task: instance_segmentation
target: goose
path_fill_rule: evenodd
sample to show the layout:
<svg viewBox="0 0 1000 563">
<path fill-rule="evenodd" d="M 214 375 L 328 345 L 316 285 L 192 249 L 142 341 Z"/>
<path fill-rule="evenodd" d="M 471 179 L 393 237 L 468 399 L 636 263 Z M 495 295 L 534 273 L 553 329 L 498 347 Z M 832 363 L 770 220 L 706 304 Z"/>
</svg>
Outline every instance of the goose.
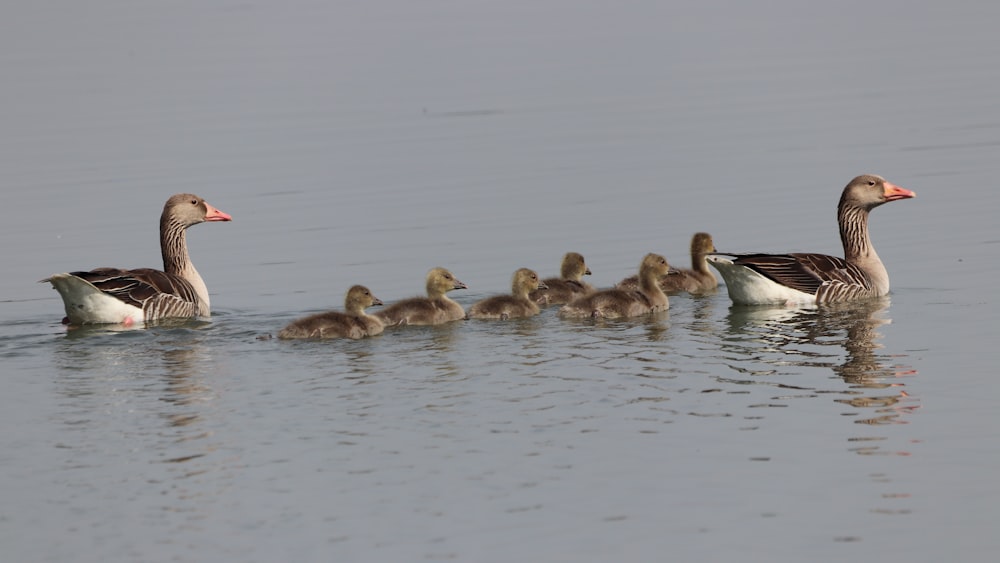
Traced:
<svg viewBox="0 0 1000 563">
<path fill-rule="evenodd" d="M 739 254 L 717 253 L 708 257 L 709 263 L 718 270 L 725 281 L 731 300 L 736 304 L 803 305 L 840 302 L 885 296 L 890 288 L 888 273 L 870 241 L 868 226 L 869 213 L 872 209 L 888 202 L 916 197 L 914 192 L 895 185 L 876 175 L 861 175 L 851 180 L 843 190 L 837 210 L 838 223 L 844 251 L 844 258 L 814 253 L 799 253 L 777 254 L 753 253 Z"/>
<path fill-rule="evenodd" d="M 171 196 L 165 203 L 160 220 L 160 241 L 163 264 L 163 271 L 148 268 L 135 269 L 99 268 L 93 270 L 56 274 L 40 281 L 50 283 L 63 299 L 66 315 L 64 323 L 72 325 L 95 324 L 119 324 L 129 327 L 145 322 L 168 318 L 210 317 L 210 302 L 206 285 L 190 260 L 186 240 L 186 228 L 199 223 L 232 221 L 232 217 L 210 205 L 199 196 L 184 193 Z"/>
<path fill-rule="evenodd" d="M 449 298 L 445 293 L 457 289 L 467 289 L 466 285 L 457 279 L 451 272 L 444 268 L 436 267 L 428 272 L 426 278 L 426 287 L 427 297 L 413 297 L 393 304 L 374 314 L 387 326 L 420 325 L 431 325 L 440 324 L 465 318 L 465 312 L 461 305 Z"/>
<path fill-rule="evenodd" d="M 578 298 L 563 306 L 558 313 L 565 317 L 601 317 L 610 318 L 629 317 L 667 310 L 669 306 L 668 298 L 658 284 L 658 280 L 671 269 L 667 261 L 662 255 L 650 253 L 645 256 L 640 265 L 638 277 L 639 289 L 635 291 L 616 288 L 606 289 Z"/>
<path fill-rule="evenodd" d="M 547 289 L 546 283 L 541 280 L 536 272 L 527 268 L 520 268 L 513 274 L 511 294 L 489 297 L 474 304 L 468 309 L 467 318 L 490 319 L 497 319 L 506 320 L 512 318 L 520 318 L 534 316 L 540 312 L 539 305 L 529 297 L 530 292 L 541 289 Z"/>
<path fill-rule="evenodd" d="M 717 251 L 710 233 L 700 232 L 694 234 L 691 240 L 690 249 L 692 269 L 673 269 L 666 275 L 660 278 L 659 283 L 664 292 L 669 294 L 682 292 L 697 293 L 703 293 L 716 289 L 719 282 L 709 268 L 706 258 L 708 254 Z M 618 283 L 615 287 L 633 290 L 638 289 L 638 276 L 631 276 Z"/>
<path fill-rule="evenodd" d="M 561 262 L 560 277 L 543 279 L 546 288 L 534 290 L 529 294 L 529 298 L 542 306 L 565 304 L 577 297 L 591 293 L 595 291 L 593 287 L 582 280 L 583 275 L 591 275 L 591 271 L 587 266 L 582 255 L 575 252 L 567 252 Z"/>
<path fill-rule="evenodd" d="M 360 285 L 353 285 L 347 292 L 345 297 L 344 312 L 332 311 L 311 315 L 292 322 L 279 332 L 278 339 L 324 338 L 343 338 L 358 339 L 368 336 L 374 336 L 383 333 L 383 324 L 380 319 L 365 312 L 365 308 L 383 304 L 368 288 Z"/>
</svg>

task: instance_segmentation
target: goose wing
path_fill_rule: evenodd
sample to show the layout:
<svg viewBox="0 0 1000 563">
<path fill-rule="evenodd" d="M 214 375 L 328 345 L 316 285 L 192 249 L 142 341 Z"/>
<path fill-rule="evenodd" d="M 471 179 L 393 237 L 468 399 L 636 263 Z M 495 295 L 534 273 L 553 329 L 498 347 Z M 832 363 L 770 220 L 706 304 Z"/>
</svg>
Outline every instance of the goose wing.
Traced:
<svg viewBox="0 0 1000 563">
<path fill-rule="evenodd" d="M 759 254 L 735 254 L 733 262 L 751 269 L 779 284 L 802 292 L 815 295 L 826 281 L 850 282 L 861 271 L 841 258 L 828 255 L 813 253 Z"/>
<path fill-rule="evenodd" d="M 127 304 L 143 309 L 146 320 L 170 316 L 193 316 L 197 314 L 199 299 L 193 286 L 184 278 L 157 270 L 148 268 L 134 269 L 99 268 L 85 272 L 74 272 L 70 274 L 88 282 L 104 293 L 114 297 Z"/>
</svg>

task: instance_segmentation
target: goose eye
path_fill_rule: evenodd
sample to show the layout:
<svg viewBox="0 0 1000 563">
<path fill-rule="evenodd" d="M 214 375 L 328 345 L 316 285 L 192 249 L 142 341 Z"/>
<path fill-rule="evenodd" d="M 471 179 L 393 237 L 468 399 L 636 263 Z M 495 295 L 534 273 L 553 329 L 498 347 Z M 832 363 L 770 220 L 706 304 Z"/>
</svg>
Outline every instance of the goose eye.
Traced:
<svg viewBox="0 0 1000 563">
<path fill-rule="evenodd" d="M 869 186 L 873 186 L 877 183 L 873 180 L 869 180 L 868 183 Z"/>
</svg>

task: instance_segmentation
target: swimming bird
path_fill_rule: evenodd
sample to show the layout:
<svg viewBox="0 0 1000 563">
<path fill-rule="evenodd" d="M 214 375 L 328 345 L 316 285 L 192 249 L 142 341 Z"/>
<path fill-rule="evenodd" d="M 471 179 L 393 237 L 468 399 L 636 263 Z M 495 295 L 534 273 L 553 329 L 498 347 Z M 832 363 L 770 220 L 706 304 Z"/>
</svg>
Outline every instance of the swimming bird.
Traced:
<svg viewBox="0 0 1000 563">
<path fill-rule="evenodd" d="M 472 305 L 467 312 L 467 318 L 490 319 L 499 319 L 503 320 L 533 316 L 539 313 L 540 309 L 537 303 L 529 298 L 530 291 L 547 288 L 546 283 L 540 280 L 537 273 L 527 268 L 520 268 L 513 274 L 511 294 L 493 296 L 480 301 Z"/>
<path fill-rule="evenodd" d="M 560 270 L 560 277 L 547 278 L 543 280 L 547 288 L 534 290 L 529 294 L 529 298 L 542 306 L 565 304 L 577 297 L 594 292 L 594 287 L 582 280 L 583 275 L 592 275 L 590 270 L 581 254 L 574 252 L 568 252 L 563 257 Z"/>
<path fill-rule="evenodd" d="M 186 240 L 186 229 L 198 223 L 231 221 L 232 217 L 208 204 L 204 199 L 192 194 L 177 194 L 170 197 L 165 204 L 160 219 L 160 241 L 163 264 L 163 271 L 148 268 L 135 269 L 99 268 L 93 270 L 57 274 L 40 281 L 51 283 L 63 299 L 66 315 L 65 323 L 73 325 L 118 323 L 130 327 L 139 323 L 168 318 L 210 317 L 210 301 L 206 285 L 190 260 Z"/>
<path fill-rule="evenodd" d="M 387 326 L 418 325 L 431 325 L 444 323 L 465 318 L 465 312 L 461 305 L 449 298 L 445 293 L 457 289 L 467 289 L 466 285 L 460 281 L 447 269 L 438 267 L 430 270 L 426 277 L 426 287 L 427 297 L 412 297 L 388 306 L 375 314 Z"/>
<path fill-rule="evenodd" d="M 666 275 L 660 278 L 659 283 L 664 292 L 669 294 L 683 292 L 696 293 L 703 293 L 715 289 L 718 285 L 718 281 L 709 268 L 706 258 L 708 254 L 717 251 L 710 233 L 700 232 L 693 235 L 690 245 L 690 250 L 692 269 L 673 269 Z M 638 288 L 638 276 L 632 276 L 623 280 L 616 285 L 617 288 L 634 290 Z"/>
<path fill-rule="evenodd" d="M 815 253 L 766 254 L 762 253 L 733 254 L 719 253 L 708 257 L 709 262 L 719 271 L 726 283 L 729 295 L 735 304 L 803 305 L 839 302 L 884 296 L 890 289 L 889 276 L 870 239 L 868 225 L 870 211 L 884 203 L 916 197 L 914 192 L 895 185 L 876 175 L 861 175 L 851 180 L 843 190 L 837 209 L 838 224 L 844 251 L 844 258 Z"/>
<path fill-rule="evenodd" d="M 383 304 L 368 288 L 360 285 L 354 285 L 345 293 L 344 312 L 334 311 L 319 313 L 295 320 L 279 332 L 278 338 L 285 339 L 320 338 L 342 338 L 359 339 L 364 337 L 377 335 L 383 333 L 383 324 L 380 319 L 365 312 L 365 308 Z"/>
<path fill-rule="evenodd" d="M 608 318 L 629 317 L 667 310 L 669 306 L 668 296 L 661 289 L 657 281 L 671 269 L 667 261 L 662 255 L 650 253 L 645 256 L 640 264 L 638 277 L 639 283 L 639 290 L 628 290 L 615 288 L 600 290 L 594 293 L 575 299 L 561 308 L 559 314 L 566 317 L 603 317 Z"/>
</svg>

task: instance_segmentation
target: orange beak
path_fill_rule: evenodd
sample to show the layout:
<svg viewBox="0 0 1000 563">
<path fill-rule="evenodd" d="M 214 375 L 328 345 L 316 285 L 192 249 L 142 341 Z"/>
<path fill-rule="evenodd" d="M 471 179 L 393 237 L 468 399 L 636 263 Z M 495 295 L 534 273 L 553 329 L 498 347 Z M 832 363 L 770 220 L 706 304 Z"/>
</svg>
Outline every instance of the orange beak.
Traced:
<svg viewBox="0 0 1000 563">
<path fill-rule="evenodd" d="M 912 198 L 916 197 L 916 193 L 885 181 L 883 195 L 885 201 L 895 201 L 895 200 Z"/>
<path fill-rule="evenodd" d="M 207 203 L 205 203 L 207 210 L 205 221 L 232 221 L 232 217 L 228 214 L 217 209 Z"/>
</svg>

